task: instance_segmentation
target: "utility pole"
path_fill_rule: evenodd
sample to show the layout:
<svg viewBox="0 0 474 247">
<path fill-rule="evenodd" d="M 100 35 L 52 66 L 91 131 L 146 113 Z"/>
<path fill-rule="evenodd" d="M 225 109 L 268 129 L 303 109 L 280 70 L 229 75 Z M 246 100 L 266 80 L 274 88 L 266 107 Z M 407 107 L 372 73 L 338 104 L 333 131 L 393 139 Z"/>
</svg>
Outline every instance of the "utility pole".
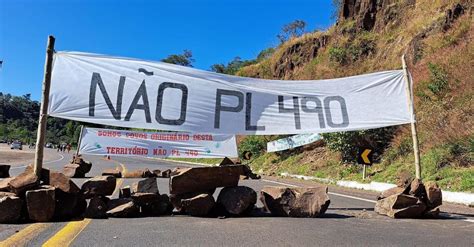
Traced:
<svg viewBox="0 0 474 247">
<path fill-rule="evenodd" d="M 35 154 L 34 169 L 35 173 L 40 179 L 43 162 L 44 146 L 46 131 L 48 106 L 49 104 L 49 97 L 52 72 L 52 66 L 54 51 L 55 38 L 51 34 L 48 38 L 46 53 L 43 82 L 42 87 L 42 98 L 38 125 Z"/>
<path fill-rule="evenodd" d="M 413 101 L 412 94 L 412 89 L 408 72 L 407 65 L 406 67 L 405 55 L 403 55 L 401 59 L 402 59 L 402 63 L 404 74 L 404 78 L 406 85 L 406 89 L 408 105 L 409 110 L 411 114 L 412 119 L 411 120 L 411 130 L 413 143 L 413 147 L 415 160 L 415 167 L 416 177 L 417 179 L 421 179 L 421 171 L 420 156 L 419 149 L 417 132 L 416 127 L 416 122 L 415 124 L 416 119 L 415 114 Z"/>
</svg>

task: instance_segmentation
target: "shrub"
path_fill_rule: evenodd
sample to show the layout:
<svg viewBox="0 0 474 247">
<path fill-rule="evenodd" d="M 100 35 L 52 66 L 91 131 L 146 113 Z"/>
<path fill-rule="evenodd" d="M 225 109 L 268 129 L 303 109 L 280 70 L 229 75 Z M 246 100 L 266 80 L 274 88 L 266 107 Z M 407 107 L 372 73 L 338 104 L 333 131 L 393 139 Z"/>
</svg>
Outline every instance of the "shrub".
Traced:
<svg viewBox="0 0 474 247">
<path fill-rule="evenodd" d="M 266 147 L 266 140 L 261 136 L 248 136 L 240 142 L 238 149 L 239 153 L 239 157 L 243 158 L 243 153 L 246 151 L 250 151 L 252 154 L 254 158 L 259 156 L 265 151 Z"/>
<path fill-rule="evenodd" d="M 329 50 L 329 56 L 330 60 L 336 62 L 340 64 L 345 64 L 346 62 L 346 51 L 344 48 L 336 47 L 330 47 Z"/>
<path fill-rule="evenodd" d="M 430 74 L 430 81 L 427 87 L 434 94 L 438 96 L 441 96 L 445 91 L 448 87 L 448 76 L 445 70 L 439 65 L 431 63 L 430 64 L 429 62 L 428 67 Z"/>
<path fill-rule="evenodd" d="M 360 131 L 343 132 L 331 133 L 322 134 L 327 146 L 330 150 L 336 151 L 341 153 L 341 157 L 344 162 L 357 162 L 357 157 L 358 151 L 360 147 L 366 147 L 370 148 L 374 150 L 373 152 L 379 154 L 372 156 L 377 160 L 380 154 L 385 150 L 389 144 L 394 134 L 395 127 L 388 127 L 384 128 Z"/>
</svg>

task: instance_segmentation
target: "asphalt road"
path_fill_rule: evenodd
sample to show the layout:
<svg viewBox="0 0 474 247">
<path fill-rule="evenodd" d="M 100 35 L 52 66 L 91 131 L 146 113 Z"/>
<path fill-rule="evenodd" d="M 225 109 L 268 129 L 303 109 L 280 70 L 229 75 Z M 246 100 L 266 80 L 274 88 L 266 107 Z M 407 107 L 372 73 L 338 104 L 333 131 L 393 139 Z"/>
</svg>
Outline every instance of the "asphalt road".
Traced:
<svg viewBox="0 0 474 247">
<path fill-rule="evenodd" d="M 249 217 L 217 219 L 193 217 L 181 215 L 171 216 L 120 219 L 114 218 L 99 220 L 82 219 L 70 222 L 0 225 L 0 246 L 14 245 L 19 246 L 112 246 L 335 246 L 456 246 L 474 246 L 474 209 L 452 205 L 443 205 L 443 219 L 429 220 L 393 219 L 373 213 L 375 193 L 344 189 L 331 186 L 329 190 L 331 201 L 330 207 L 323 218 L 310 218 Z M 190 166 L 190 165 L 158 160 L 145 159 L 119 158 L 109 161 L 97 156 L 84 157 L 94 163 L 89 176 L 99 175 L 105 168 L 124 167 L 129 170 L 141 168 L 162 169 Z M 265 178 L 261 180 L 242 180 L 239 184 L 251 187 L 258 192 L 265 185 L 309 186 L 313 183 L 294 180 L 285 180 L 273 178 Z M 71 154 L 55 154 L 55 158 L 44 165 L 53 170 L 61 170 L 70 158 Z M 168 179 L 157 178 L 160 193 L 169 193 Z M 140 179 L 120 179 L 118 183 L 122 186 L 129 185 Z M 11 174 L 15 175 L 23 171 L 24 166 L 12 167 Z M 79 186 L 86 179 L 74 179 Z M 46 152 L 56 152 L 51 149 Z M 118 197 L 116 192 L 112 197 Z M 451 212 L 462 212 L 457 214 Z"/>
</svg>

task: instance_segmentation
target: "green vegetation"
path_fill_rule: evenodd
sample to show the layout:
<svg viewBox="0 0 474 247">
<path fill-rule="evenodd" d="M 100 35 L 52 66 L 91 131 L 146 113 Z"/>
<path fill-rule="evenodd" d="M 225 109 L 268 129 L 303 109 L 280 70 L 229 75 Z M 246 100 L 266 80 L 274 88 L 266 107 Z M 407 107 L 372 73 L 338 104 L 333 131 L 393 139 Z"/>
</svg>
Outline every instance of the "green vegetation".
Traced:
<svg viewBox="0 0 474 247">
<path fill-rule="evenodd" d="M 193 56 L 191 51 L 189 50 L 185 50 L 184 49 L 183 54 L 173 54 L 161 60 L 162 62 L 174 64 L 184 66 L 192 67 L 192 64 L 195 60 L 191 57 Z"/>
<path fill-rule="evenodd" d="M 37 121 L 38 121 L 40 106 L 39 102 L 30 99 L 32 95 L 28 94 L 21 96 L 14 96 L 0 92 L 0 139 L 7 141 L 12 140 L 19 140 L 25 143 L 35 143 L 36 137 Z M 62 142 L 70 143 L 74 146 L 77 145 L 77 141 L 79 136 L 80 127 L 80 123 L 57 118 L 48 118 L 47 125 L 46 142 L 58 144 Z"/>
</svg>

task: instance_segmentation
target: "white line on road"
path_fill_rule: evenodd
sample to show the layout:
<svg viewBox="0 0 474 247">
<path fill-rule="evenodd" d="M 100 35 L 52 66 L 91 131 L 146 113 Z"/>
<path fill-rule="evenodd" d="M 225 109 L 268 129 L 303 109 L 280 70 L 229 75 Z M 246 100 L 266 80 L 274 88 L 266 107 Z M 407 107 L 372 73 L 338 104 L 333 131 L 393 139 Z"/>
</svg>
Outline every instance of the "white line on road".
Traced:
<svg viewBox="0 0 474 247">
<path fill-rule="evenodd" d="M 362 198 L 346 195 L 332 192 L 328 192 L 328 194 L 331 194 L 337 196 L 344 197 L 352 199 L 364 201 L 373 203 L 377 203 L 375 202 L 377 201 L 373 200 Z"/>
<path fill-rule="evenodd" d="M 56 160 L 51 161 L 43 162 L 43 164 L 46 164 L 55 162 L 60 161 L 64 159 L 64 156 L 60 154 L 58 154 L 62 157 Z M 27 167 L 29 165 L 22 165 L 24 166 L 18 166 L 12 167 L 9 169 L 15 169 Z"/>
<path fill-rule="evenodd" d="M 352 196 L 336 193 L 332 192 L 328 192 L 328 194 L 334 195 L 336 196 L 348 198 L 358 200 L 372 203 L 376 203 L 376 201 L 363 198 Z M 261 179 L 264 181 L 279 184 L 293 187 L 297 187 L 298 186 L 294 185 L 286 183 L 280 182 L 265 179 Z"/>
</svg>

